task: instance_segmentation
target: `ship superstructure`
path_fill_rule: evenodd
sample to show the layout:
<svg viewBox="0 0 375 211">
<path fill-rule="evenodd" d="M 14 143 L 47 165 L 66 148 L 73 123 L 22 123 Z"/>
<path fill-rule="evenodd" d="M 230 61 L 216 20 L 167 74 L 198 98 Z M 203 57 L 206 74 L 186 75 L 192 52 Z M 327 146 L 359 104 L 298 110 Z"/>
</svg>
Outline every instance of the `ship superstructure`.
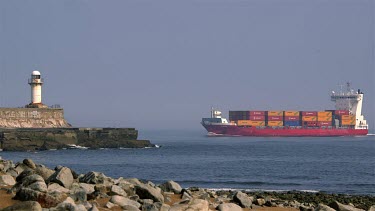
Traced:
<svg viewBox="0 0 375 211">
<path fill-rule="evenodd" d="M 335 104 L 335 110 L 315 111 L 298 111 L 294 110 L 282 111 L 264 111 L 260 110 L 254 111 L 229 111 L 229 121 L 221 116 L 220 110 L 211 109 L 211 118 L 203 118 L 201 123 L 210 134 L 237 136 L 350 136 L 367 135 L 368 131 L 368 125 L 362 113 L 362 106 L 364 95 L 359 88 L 356 92 L 350 88 L 350 83 L 347 83 L 347 88 L 345 92 L 341 90 L 337 93 L 332 90 L 331 99 Z"/>
</svg>

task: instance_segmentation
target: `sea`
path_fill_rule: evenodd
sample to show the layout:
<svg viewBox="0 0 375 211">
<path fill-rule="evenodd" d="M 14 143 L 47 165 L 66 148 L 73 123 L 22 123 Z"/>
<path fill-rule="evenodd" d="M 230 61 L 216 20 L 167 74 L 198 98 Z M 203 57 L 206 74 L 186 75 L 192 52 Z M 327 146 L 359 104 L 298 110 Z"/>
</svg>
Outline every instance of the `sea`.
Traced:
<svg viewBox="0 0 375 211">
<path fill-rule="evenodd" d="M 106 175 L 115 178 L 137 178 L 159 184 L 169 180 L 175 181 L 185 188 L 190 187 L 198 187 L 214 189 L 237 189 L 249 191 L 296 191 L 337 193 L 359 195 L 375 195 L 375 135 L 371 134 L 367 136 L 357 137 L 261 137 L 209 137 L 204 130 L 188 131 L 140 131 L 140 139 L 147 139 L 156 144 L 157 148 L 131 149 L 101 149 L 97 150 L 79 149 L 54 150 L 34 152 L 0 152 L 0 156 L 4 159 L 18 162 L 30 157 L 35 162 L 53 168 L 58 165 L 66 166 L 81 174 L 91 171 L 102 172 Z"/>
</svg>

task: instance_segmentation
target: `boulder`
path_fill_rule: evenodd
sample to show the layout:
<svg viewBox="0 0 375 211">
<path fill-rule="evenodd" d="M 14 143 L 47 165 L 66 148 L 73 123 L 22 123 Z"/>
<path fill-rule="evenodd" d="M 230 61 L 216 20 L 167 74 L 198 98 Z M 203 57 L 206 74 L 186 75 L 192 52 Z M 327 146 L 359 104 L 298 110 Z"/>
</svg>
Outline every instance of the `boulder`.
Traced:
<svg viewBox="0 0 375 211">
<path fill-rule="evenodd" d="M 60 185 L 56 183 L 51 183 L 48 185 L 47 192 L 52 193 L 52 192 L 63 193 L 69 193 L 70 191 L 69 189 L 65 188 Z"/>
<path fill-rule="evenodd" d="M 150 186 L 148 185 L 140 184 L 135 186 L 135 191 L 138 196 L 142 199 L 151 199 L 155 201 L 156 202 L 164 202 L 164 197 L 161 192 L 162 191 L 158 191 L 157 189 Z"/>
<path fill-rule="evenodd" d="M 368 210 L 369 211 L 375 211 L 375 205 L 371 206 Z"/>
<path fill-rule="evenodd" d="M 96 184 L 103 184 L 106 177 L 103 173 L 97 172 L 95 172 L 91 171 L 84 175 L 83 177 L 79 178 L 79 180 L 81 183 Z"/>
<path fill-rule="evenodd" d="M 112 196 L 110 200 L 111 203 L 116 204 L 122 207 L 127 206 L 125 205 L 130 205 L 136 207 L 136 208 L 140 208 L 141 206 L 141 204 L 137 202 L 130 199 L 126 198 L 122 196 L 114 195 L 116 196 Z"/>
<path fill-rule="evenodd" d="M 95 204 L 93 204 L 93 206 L 89 209 L 87 210 L 90 211 L 99 211 L 99 210 Z"/>
<path fill-rule="evenodd" d="M 30 168 L 32 169 L 36 169 L 36 166 L 34 162 L 30 159 L 24 159 L 23 161 L 23 165 L 24 164 Z"/>
<path fill-rule="evenodd" d="M 38 202 L 34 201 L 20 201 L 22 202 L 17 202 L 17 203 L 11 206 L 7 207 L 1 210 L 4 211 L 42 211 L 42 207 L 41 206 Z"/>
<path fill-rule="evenodd" d="M 170 211 L 179 211 L 184 210 L 205 211 L 209 211 L 209 205 L 208 201 L 200 199 L 192 199 L 192 200 L 186 203 L 186 201 L 181 204 L 177 204 L 172 206 L 169 210 Z"/>
<path fill-rule="evenodd" d="M 49 182 L 53 182 L 57 183 L 66 188 L 70 188 L 73 183 L 73 176 L 70 169 L 66 167 L 63 167 L 59 169 L 53 174 L 52 174 L 48 180 Z"/>
<path fill-rule="evenodd" d="M 27 170 L 20 172 L 18 176 L 16 177 L 16 181 L 18 182 L 22 182 L 23 179 L 28 176 L 35 174 L 35 171 L 33 170 Z M 19 172 L 16 168 L 15 170 L 18 172 Z"/>
<path fill-rule="evenodd" d="M 114 195 L 127 196 L 127 193 L 120 187 L 116 185 L 113 185 L 111 186 L 110 195 Z"/>
<path fill-rule="evenodd" d="M 182 190 L 181 186 L 177 183 L 171 180 L 166 182 L 161 185 L 160 186 L 161 189 L 165 192 L 174 192 L 176 194 L 180 194 Z"/>
<path fill-rule="evenodd" d="M 242 211 L 242 208 L 236 204 L 232 203 L 222 203 L 224 204 L 220 204 L 217 208 L 217 210 L 222 211 Z"/>
<path fill-rule="evenodd" d="M 336 201 L 331 203 L 328 205 L 337 211 L 364 211 L 364 210 L 353 207 L 354 206 L 346 205 L 342 204 Z"/>
<path fill-rule="evenodd" d="M 15 178 L 19 175 L 19 174 L 15 168 L 11 167 L 12 168 L 7 169 L 6 174 L 10 175 Z"/>
<path fill-rule="evenodd" d="M 315 211 L 334 211 L 336 210 L 328 206 L 323 204 L 319 204 L 315 209 Z"/>
<path fill-rule="evenodd" d="M 13 161 L 7 160 L 0 160 L 0 171 L 5 172 L 7 172 L 10 168 L 14 168 L 14 166 Z"/>
<path fill-rule="evenodd" d="M 55 194 L 45 193 L 28 188 L 21 188 L 16 194 L 15 199 L 17 199 L 23 201 L 35 201 L 39 202 L 42 207 L 53 207 L 64 200 L 67 196 L 64 194 Z"/>
<path fill-rule="evenodd" d="M 261 198 L 257 198 L 259 199 L 256 199 L 256 204 L 260 206 L 264 205 L 266 203 L 265 199 Z"/>
<path fill-rule="evenodd" d="M 131 205 L 126 205 L 122 207 L 125 211 L 139 211 L 141 210 L 136 207 Z"/>
<path fill-rule="evenodd" d="M 52 211 L 68 210 L 77 211 L 87 211 L 85 207 L 82 205 L 77 206 L 72 198 L 68 197 L 67 199 L 62 202 L 58 204 L 55 208 L 49 209 Z"/>
<path fill-rule="evenodd" d="M 35 182 L 31 184 L 28 186 L 27 187 L 34 190 L 42 192 L 47 192 L 47 186 L 45 182 L 43 181 L 38 181 L 36 182 Z"/>
<path fill-rule="evenodd" d="M 90 194 L 94 192 L 95 190 L 95 186 L 93 184 L 79 183 L 79 187 L 83 188 L 86 192 L 88 194 Z"/>
<path fill-rule="evenodd" d="M 252 204 L 253 199 L 246 194 L 240 191 L 239 191 L 237 192 L 236 192 L 233 198 L 233 201 L 237 203 L 243 208 L 250 208 Z"/>
<path fill-rule="evenodd" d="M 29 171 L 32 170 L 34 169 L 32 169 L 26 165 L 22 163 L 18 163 L 15 165 L 15 169 L 18 170 L 16 171 L 20 173 L 24 171 L 29 170 Z"/>
<path fill-rule="evenodd" d="M 0 186 L 12 186 L 16 184 L 16 182 L 12 176 L 8 175 L 0 175 Z"/>
<path fill-rule="evenodd" d="M 70 196 L 75 202 L 79 203 L 83 203 L 83 202 L 87 201 L 87 195 L 86 191 L 82 188 L 77 187 L 79 188 L 74 188 L 70 190 Z"/>
<path fill-rule="evenodd" d="M 44 180 L 48 180 L 48 179 L 51 175 L 55 173 L 55 171 L 46 167 L 42 165 L 37 165 L 35 170 L 36 174 L 40 175 Z"/>
<path fill-rule="evenodd" d="M 39 182 L 43 182 L 45 183 L 44 179 L 39 175 L 35 174 L 33 174 L 28 176 L 27 176 L 22 179 L 21 183 L 23 187 L 26 187 L 34 183 Z"/>
</svg>

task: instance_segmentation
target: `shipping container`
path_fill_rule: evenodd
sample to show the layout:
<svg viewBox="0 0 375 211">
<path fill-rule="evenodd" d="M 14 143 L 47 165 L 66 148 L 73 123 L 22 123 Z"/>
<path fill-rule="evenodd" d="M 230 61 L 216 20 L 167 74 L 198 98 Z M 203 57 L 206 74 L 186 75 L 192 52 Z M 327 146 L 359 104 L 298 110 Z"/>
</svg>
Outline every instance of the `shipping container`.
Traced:
<svg viewBox="0 0 375 211">
<path fill-rule="evenodd" d="M 270 126 L 283 126 L 283 121 L 268 121 L 267 125 Z"/>
<path fill-rule="evenodd" d="M 302 121 L 317 121 L 317 117 L 315 116 L 302 116 Z"/>
<path fill-rule="evenodd" d="M 283 117 L 281 116 L 268 116 L 267 120 L 268 118 L 268 121 L 282 121 L 283 119 Z"/>
<path fill-rule="evenodd" d="M 300 121 L 284 121 L 284 126 L 301 126 Z"/>
<path fill-rule="evenodd" d="M 355 119 L 353 120 L 342 120 L 341 123 L 343 125 L 355 125 L 356 121 Z"/>
<path fill-rule="evenodd" d="M 332 112 L 328 111 L 319 111 L 318 113 L 318 117 L 332 117 Z"/>
<path fill-rule="evenodd" d="M 349 115 L 349 111 L 347 110 L 335 110 L 335 115 Z"/>
<path fill-rule="evenodd" d="M 267 112 L 268 116 L 283 116 L 283 111 L 269 111 Z"/>
<path fill-rule="evenodd" d="M 299 116 L 300 114 L 300 112 L 298 111 L 284 111 L 284 116 Z"/>
<path fill-rule="evenodd" d="M 250 116 L 265 116 L 265 111 L 250 111 Z"/>
<path fill-rule="evenodd" d="M 343 120 L 355 120 L 356 118 L 356 116 L 354 115 L 342 115 L 341 118 Z"/>
<path fill-rule="evenodd" d="M 303 121 L 302 124 L 303 122 L 302 126 L 314 127 L 317 126 L 318 122 L 314 121 Z"/>
<path fill-rule="evenodd" d="M 318 126 L 332 126 L 332 121 L 320 121 L 319 123 L 318 121 Z"/>
<path fill-rule="evenodd" d="M 323 121 L 321 122 L 330 121 L 332 122 L 332 116 L 328 117 L 325 116 L 321 117 L 323 116 L 318 116 L 318 121 Z"/>
<path fill-rule="evenodd" d="M 302 116 L 317 116 L 317 112 L 315 111 L 302 111 Z"/>
<path fill-rule="evenodd" d="M 285 116 L 284 119 L 286 121 L 299 121 L 300 119 L 300 117 L 298 116 Z"/>
<path fill-rule="evenodd" d="M 265 116 L 250 116 L 250 118 L 248 119 L 255 121 L 265 121 Z"/>
<path fill-rule="evenodd" d="M 239 120 L 237 123 L 238 126 L 265 126 L 265 121 L 260 121 L 244 120 Z"/>
</svg>

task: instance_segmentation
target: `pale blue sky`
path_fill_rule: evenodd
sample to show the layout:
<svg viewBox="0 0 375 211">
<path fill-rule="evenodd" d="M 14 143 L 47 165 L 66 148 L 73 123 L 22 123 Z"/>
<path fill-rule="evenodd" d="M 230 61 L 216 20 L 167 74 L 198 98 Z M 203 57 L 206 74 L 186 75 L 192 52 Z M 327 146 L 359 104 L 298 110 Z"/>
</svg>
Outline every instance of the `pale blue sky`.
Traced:
<svg viewBox="0 0 375 211">
<path fill-rule="evenodd" d="M 361 88 L 366 95 L 363 110 L 373 129 L 375 124 L 375 66 L 374 60 L 375 0 L 195 0 L 189 1 L 97 0 L 66 0 L 60 1 L 42 0 L 0 1 L 0 106 L 7 107 L 22 106 L 30 102 L 30 92 L 27 80 L 32 70 L 39 69 L 45 79 L 43 90 L 43 102 L 50 105 L 61 104 L 65 109 L 65 115 L 69 122 L 76 126 L 103 126 L 136 127 L 140 129 L 202 129 L 199 123 L 202 117 L 208 116 L 211 105 L 222 109 L 227 117 L 227 110 L 276 110 L 281 109 L 314 110 L 334 109 L 329 97 L 331 91 L 347 81 L 352 82 L 354 88 Z"/>
</svg>

